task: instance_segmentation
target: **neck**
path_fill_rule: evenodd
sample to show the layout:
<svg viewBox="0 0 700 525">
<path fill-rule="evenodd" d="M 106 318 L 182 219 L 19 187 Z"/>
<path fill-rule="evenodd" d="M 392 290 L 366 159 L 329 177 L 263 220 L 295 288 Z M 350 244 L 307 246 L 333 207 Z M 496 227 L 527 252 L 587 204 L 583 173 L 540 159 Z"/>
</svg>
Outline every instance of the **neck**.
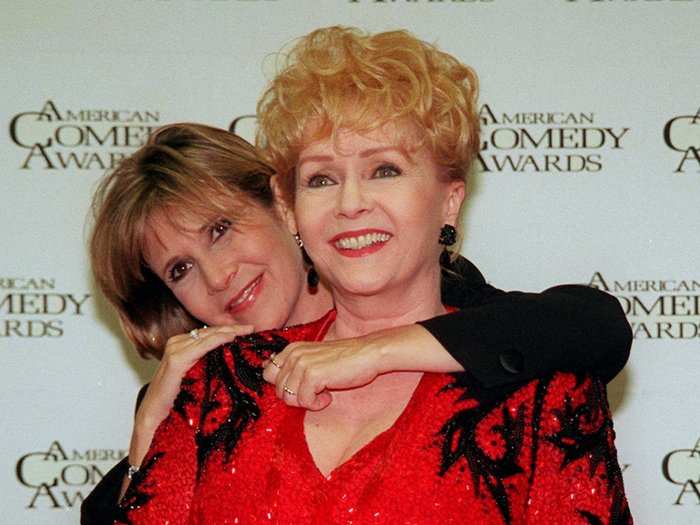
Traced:
<svg viewBox="0 0 700 525">
<path fill-rule="evenodd" d="M 409 284 L 403 283 L 371 296 L 365 296 L 334 290 L 334 296 L 337 313 L 336 319 L 325 339 L 337 339 L 361 336 L 379 330 L 410 324 L 445 313 L 440 294 L 440 270 L 437 266 L 426 270 L 421 274 L 416 274 Z"/>
<path fill-rule="evenodd" d="M 333 299 L 330 292 L 323 282 L 319 283 L 314 293 L 311 293 L 306 283 L 306 276 L 304 273 L 304 281 L 301 293 L 293 310 L 285 326 L 291 326 L 299 324 L 308 323 L 317 320 L 330 310 L 333 306 Z"/>
</svg>

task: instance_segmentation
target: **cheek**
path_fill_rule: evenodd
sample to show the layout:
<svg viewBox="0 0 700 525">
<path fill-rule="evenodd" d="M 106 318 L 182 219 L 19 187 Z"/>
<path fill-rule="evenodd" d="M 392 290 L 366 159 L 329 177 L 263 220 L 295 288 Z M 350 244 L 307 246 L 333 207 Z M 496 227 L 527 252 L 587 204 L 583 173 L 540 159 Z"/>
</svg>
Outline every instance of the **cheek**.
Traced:
<svg viewBox="0 0 700 525">
<path fill-rule="evenodd" d="M 197 287 L 196 283 L 187 283 L 186 285 L 176 288 L 173 293 L 180 304 L 194 317 L 201 318 L 202 314 L 206 314 L 207 301 L 205 299 L 206 294 Z"/>
<path fill-rule="evenodd" d="M 326 199 L 318 199 L 305 198 L 300 195 L 297 199 L 294 216 L 295 215 L 297 229 L 308 251 L 311 247 L 313 243 L 317 242 L 324 232 L 324 227 L 329 224 L 327 212 L 328 204 Z"/>
<path fill-rule="evenodd" d="M 292 235 L 285 229 L 277 229 L 266 241 L 264 246 L 261 246 L 260 255 L 262 260 L 269 266 L 273 267 L 280 278 L 286 281 L 288 280 L 297 281 L 303 269 L 303 265 L 301 259 L 301 253 Z"/>
<path fill-rule="evenodd" d="M 431 185 L 422 185 L 417 188 L 413 188 L 404 195 L 400 195 L 391 201 L 386 201 L 388 206 L 393 212 L 397 226 L 418 239 L 428 237 L 437 239 L 439 230 L 443 223 L 443 203 L 439 197 L 439 189 Z"/>
</svg>

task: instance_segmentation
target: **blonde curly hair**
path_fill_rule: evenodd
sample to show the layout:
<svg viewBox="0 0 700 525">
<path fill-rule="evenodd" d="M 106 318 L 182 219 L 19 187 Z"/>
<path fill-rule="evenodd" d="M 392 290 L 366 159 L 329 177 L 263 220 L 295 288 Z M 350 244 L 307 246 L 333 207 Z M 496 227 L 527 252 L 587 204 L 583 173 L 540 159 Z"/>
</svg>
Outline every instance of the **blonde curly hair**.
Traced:
<svg viewBox="0 0 700 525">
<path fill-rule="evenodd" d="M 298 40 L 286 55 L 280 72 L 274 77 L 258 103 L 258 123 L 257 144 L 265 158 L 276 170 L 286 194 L 293 199 L 293 171 L 301 149 L 311 141 L 334 136 L 340 128 L 360 132 L 370 131 L 399 119 L 409 122 L 419 135 L 410 137 L 413 147 L 428 146 L 438 163 L 446 167 L 450 177 L 465 179 L 479 148 L 479 119 L 476 108 L 478 79 L 474 71 L 452 56 L 421 40 L 404 30 L 367 34 L 355 28 L 335 26 L 316 30 Z"/>
</svg>

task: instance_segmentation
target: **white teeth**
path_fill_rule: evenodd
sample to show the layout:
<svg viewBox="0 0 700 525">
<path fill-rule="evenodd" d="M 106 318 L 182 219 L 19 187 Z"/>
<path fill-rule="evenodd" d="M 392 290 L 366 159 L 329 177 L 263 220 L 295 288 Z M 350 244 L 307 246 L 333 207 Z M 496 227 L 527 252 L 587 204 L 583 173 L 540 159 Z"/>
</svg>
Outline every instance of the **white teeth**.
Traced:
<svg viewBox="0 0 700 525">
<path fill-rule="evenodd" d="M 355 237 L 347 237 L 340 239 L 335 243 L 338 248 L 356 250 L 364 248 L 376 243 L 388 241 L 391 237 L 391 235 L 384 233 L 370 233 Z"/>
<path fill-rule="evenodd" d="M 244 290 L 238 300 L 234 304 L 229 305 L 229 309 L 233 308 L 241 304 L 246 301 L 258 283 L 258 278 L 253 283 Z"/>
</svg>

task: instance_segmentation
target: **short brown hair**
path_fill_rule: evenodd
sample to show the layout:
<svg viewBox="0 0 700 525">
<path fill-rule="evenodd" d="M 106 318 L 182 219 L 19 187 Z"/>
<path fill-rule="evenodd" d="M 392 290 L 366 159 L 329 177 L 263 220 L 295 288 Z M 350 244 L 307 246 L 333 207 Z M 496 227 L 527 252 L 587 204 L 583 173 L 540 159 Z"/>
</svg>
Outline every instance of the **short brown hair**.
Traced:
<svg viewBox="0 0 700 525">
<path fill-rule="evenodd" d="M 95 194 L 92 205 L 94 224 L 90 242 L 90 258 L 97 285 L 117 311 L 125 332 L 141 355 L 160 357 L 165 343 L 169 337 L 189 330 L 197 324 L 164 283 L 148 268 L 144 258 L 144 238 L 149 218 L 157 211 L 169 211 L 168 216 L 187 214 L 200 216 L 208 220 L 217 217 L 236 218 L 233 214 L 244 215 L 246 205 L 253 203 L 269 208 L 273 206 L 273 195 L 270 185 L 273 169 L 260 159 L 254 147 L 241 138 L 224 130 L 197 124 L 184 123 L 165 126 L 156 131 L 142 148 L 125 160 L 102 180 Z"/>
<path fill-rule="evenodd" d="M 258 104 L 259 127 L 256 144 L 279 174 L 286 193 L 291 196 L 294 168 L 301 150 L 308 141 L 308 123 L 315 122 L 315 140 L 331 136 L 342 127 L 357 132 L 372 130 L 397 119 L 406 119 L 418 128 L 420 145 L 427 144 L 437 162 L 448 168 L 449 177 L 465 179 L 479 148 L 479 119 L 476 109 L 478 82 L 475 72 L 452 56 L 402 30 L 368 35 L 357 29 L 336 26 L 317 30 L 299 39 L 288 54 L 282 68 L 269 85 Z"/>
</svg>

